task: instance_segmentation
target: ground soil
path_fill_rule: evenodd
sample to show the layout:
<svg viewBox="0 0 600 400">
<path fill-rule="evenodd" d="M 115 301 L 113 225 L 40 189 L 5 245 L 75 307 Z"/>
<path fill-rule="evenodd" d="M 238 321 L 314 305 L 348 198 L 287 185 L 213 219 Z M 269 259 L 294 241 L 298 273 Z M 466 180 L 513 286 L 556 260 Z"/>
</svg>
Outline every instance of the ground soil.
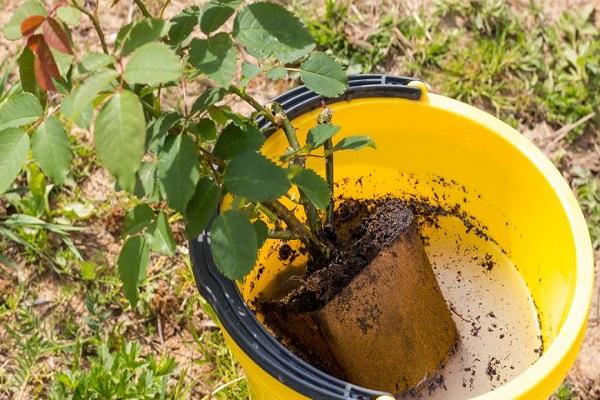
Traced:
<svg viewBox="0 0 600 400">
<path fill-rule="evenodd" d="M 118 324 L 127 323 L 129 336 L 140 337 L 147 353 L 165 352 L 175 355 L 181 368 L 190 368 L 190 374 L 198 377 L 192 398 L 203 398 L 210 390 L 210 385 L 202 380 L 208 371 L 197 363 L 202 357 L 190 329 L 180 323 L 178 314 L 190 297 L 197 295 L 194 286 L 186 287 L 177 295 L 178 307 L 171 308 L 169 314 L 158 318 L 155 322 L 161 335 L 145 337 L 134 330 L 141 324 L 139 320 L 133 321 L 120 314 L 111 323 Z M 600 176 L 600 135 L 597 131 L 585 136 L 572 145 L 566 145 L 561 138 L 561 132 L 543 122 L 532 126 L 521 126 L 519 130 L 545 152 L 558 166 L 568 181 L 572 178 L 573 167 L 586 168 L 596 175 Z M 566 379 L 575 391 L 575 398 L 583 400 L 598 400 L 600 396 L 600 303 L 597 297 L 593 301 L 586 337 L 578 358 Z M 31 287 L 45 288 L 39 295 L 39 304 L 52 303 L 55 312 L 65 315 L 80 315 L 79 309 L 84 308 L 83 299 L 74 299 L 69 302 L 54 302 L 61 299 L 61 284 L 53 274 L 39 274 L 35 265 L 19 257 L 19 249 L 8 249 L 5 255 L 17 260 L 18 269 L 13 273 L 0 274 L 0 300 L 9 294 L 5 288 L 14 288 L 17 282 L 26 282 Z M 400 12 L 412 13 L 420 7 L 427 7 L 432 0 L 410 0 L 405 2 L 368 0 L 354 3 L 349 11 L 361 16 L 362 25 L 349 27 L 349 35 L 353 40 L 360 41 L 374 30 L 380 14 L 385 13 L 389 15 Z M 103 218 L 88 224 L 90 228 L 89 234 L 77 239 L 75 245 L 87 247 L 89 254 L 101 254 L 108 262 L 116 259 L 120 248 L 121 239 L 115 226 L 121 223 L 124 213 L 118 208 L 109 214 L 114 218 Z M 99 10 L 100 20 L 105 27 L 109 45 L 113 43 L 119 28 L 132 20 L 136 10 L 132 1 L 109 2 L 101 2 Z M 99 207 L 107 201 L 115 205 L 113 183 L 104 170 L 98 168 L 91 171 L 85 183 L 86 193 L 92 199 L 94 206 Z M 542 10 L 554 20 L 563 10 L 591 4 L 600 9 L 600 0 L 550 0 L 543 2 Z M 259 80 L 250 88 L 262 102 L 272 98 L 297 83 L 292 80 L 283 80 L 271 85 Z M 153 260 L 151 270 L 184 270 L 188 268 L 183 260 L 186 256 L 184 252 L 173 258 L 159 257 Z M 75 41 L 84 49 L 95 50 L 90 44 L 96 41 L 90 25 L 84 20 L 74 34 Z M 24 0 L 2 0 L 0 15 L 0 26 L 4 26 L 16 8 Z M 0 62 L 17 53 L 20 43 L 9 42 L 0 34 Z M 194 315 L 191 325 L 201 330 L 216 328 L 199 309 Z M 165 15 L 172 16 L 185 7 L 198 2 L 189 0 L 173 0 Z M 6 352 L 0 347 L 0 370 L 15 361 L 10 348 Z M 389 66 L 384 67 L 391 73 L 403 73 L 400 62 L 390 57 Z M 188 98 L 191 103 L 194 99 L 193 92 L 198 93 L 209 82 L 201 82 L 191 88 Z M 600 250 L 595 253 L 597 277 L 594 293 L 598 293 L 598 272 L 600 268 Z M 56 370 L 60 364 L 60 360 L 47 360 L 50 369 Z M 525 7 L 529 0 L 510 0 L 517 7 Z M 6 330 L 0 331 L 0 343 L 8 343 Z M 233 107 L 240 111 L 248 110 L 247 106 L 237 102 Z M 324 12 L 323 4 L 318 1 L 318 8 Z M 305 0 L 300 3 L 315 3 L 314 0 Z M 82 138 L 90 143 L 91 135 Z M 596 18 L 596 23 L 600 26 L 600 18 Z"/>
</svg>

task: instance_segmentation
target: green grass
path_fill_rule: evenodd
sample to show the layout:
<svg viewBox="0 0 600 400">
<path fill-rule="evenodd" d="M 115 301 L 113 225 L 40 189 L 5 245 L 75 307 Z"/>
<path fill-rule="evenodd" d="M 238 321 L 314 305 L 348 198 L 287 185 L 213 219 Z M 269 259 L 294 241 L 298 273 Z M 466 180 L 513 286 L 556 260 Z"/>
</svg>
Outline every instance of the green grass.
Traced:
<svg viewBox="0 0 600 400">
<path fill-rule="evenodd" d="M 532 6 L 522 12 L 517 12 L 503 1 L 496 0 L 436 1 L 434 8 L 395 17 L 382 11 L 373 26 L 364 23 L 348 10 L 348 2 L 327 2 L 325 14 L 315 18 L 316 12 L 299 9 L 320 47 L 333 54 L 355 71 L 393 73 L 416 76 L 427 81 L 438 92 L 484 108 L 515 126 L 529 126 L 544 120 L 556 128 L 575 123 L 598 109 L 600 102 L 600 32 L 592 22 L 592 6 L 567 10 L 557 21 L 549 22 L 539 6 Z M 597 120 L 591 119 L 572 129 L 567 138 L 572 141 L 582 134 L 598 128 Z M 344 34 L 349 30 L 362 30 L 370 33 L 361 42 Z"/>
<path fill-rule="evenodd" d="M 19 190 L 0 196 L 0 243 L 0 385 L 0 398 L 22 399 L 35 398 L 66 399 L 122 398 L 161 399 L 248 399 L 248 386 L 239 367 L 224 344 L 222 333 L 204 323 L 203 303 L 195 288 L 187 254 L 180 251 L 174 258 L 155 258 L 137 308 L 132 310 L 124 299 L 114 265 L 115 243 L 98 243 L 119 231 L 124 211 L 134 200 L 126 196 L 112 196 L 103 204 L 85 196 L 82 186 L 98 168 L 91 146 L 81 135 L 71 139 L 74 145 L 74 170 L 63 188 L 50 187 L 33 165 L 18 181 Z M 570 10 L 554 22 L 549 22 L 539 7 L 532 6 L 518 13 L 501 1 L 438 1 L 433 9 L 398 15 L 382 9 L 372 23 L 367 14 L 355 16 L 348 2 L 327 1 L 322 16 L 310 7 L 297 7 L 321 48 L 343 61 L 351 72 L 383 72 L 417 76 L 429 82 L 436 91 L 487 109 L 512 125 L 529 127 L 544 120 L 555 129 L 578 121 L 598 109 L 600 102 L 600 32 L 591 22 L 591 9 Z M 600 179 L 585 169 L 576 169 L 571 183 L 584 210 L 596 248 L 600 248 Z M 7 216 L 21 214 L 64 226 L 102 226 L 106 231 L 78 232 L 61 235 L 44 226 L 6 225 Z M 169 326 L 180 347 L 191 352 L 175 361 L 171 345 L 160 341 L 159 320 L 163 329 Z M 572 128 L 568 140 L 599 132 L 598 117 Z M 12 64 L 7 59 L 0 67 L 0 100 L 11 90 L 7 77 Z M 565 385 L 556 393 L 560 400 L 576 398 L 569 386 Z M 79 260 L 64 237 L 73 239 L 85 260 Z"/>
</svg>

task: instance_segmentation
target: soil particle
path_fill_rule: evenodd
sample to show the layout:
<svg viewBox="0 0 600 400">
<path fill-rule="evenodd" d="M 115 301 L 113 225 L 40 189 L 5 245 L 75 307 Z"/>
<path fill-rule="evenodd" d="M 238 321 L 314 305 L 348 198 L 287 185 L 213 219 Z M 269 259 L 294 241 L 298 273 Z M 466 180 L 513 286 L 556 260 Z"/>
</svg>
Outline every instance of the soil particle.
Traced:
<svg viewBox="0 0 600 400">
<path fill-rule="evenodd" d="M 289 259 L 292 254 L 293 251 L 290 245 L 286 244 L 284 244 L 279 247 L 279 259 L 284 261 Z"/>
</svg>

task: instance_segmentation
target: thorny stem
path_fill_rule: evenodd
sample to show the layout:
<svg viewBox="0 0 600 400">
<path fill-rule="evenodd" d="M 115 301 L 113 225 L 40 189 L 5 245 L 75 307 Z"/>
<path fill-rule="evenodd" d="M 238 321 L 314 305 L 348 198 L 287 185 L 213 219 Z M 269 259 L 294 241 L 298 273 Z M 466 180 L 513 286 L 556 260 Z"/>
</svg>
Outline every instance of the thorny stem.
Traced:
<svg viewBox="0 0 600 400">
<path fill-rule="evenodd" d="M 326 160 L 325 159 L 326 169 L 326 178 L 329 189 L 329 204 L 326 211 L 326 225 L 332 225 L 333 221 L 334 186 L 334 172 L 333 147 L 332 140 L 328 139 L 324 144 L 324 149 Z M 317 121 L 319 125 L 331 123 L 332 118 L 332 110 L 326 106 L 325 102 L 321 99 L 322 110 Z"/>
<path fill-rule="evenodd" d="M 279 124 L 274 115 L 251 96 L 246 93 L 246 91 L 232 85 L 229 89 L 230 92 L 236 95 L 246 102 L 260 113 L 264 115 L 276 128 Z"/>
<path fill-rule="evenodd" d="M 292 149 L 296 151 L 300 150 L 300 145 L 295 130 L 280 104 L 276 103 L 272 103 L 272 108 L 274 113 L 275 119 L 281 121 L 281 126 Z"/>
<path fill-rule="evenodd" d="M 88 17 L 92 23 L 101 43 L 102 48 L 104 53 L 109 54 L 109 51 L 106 42 L 104 34 L 100 26 L 97 16 L 93 14 L 77 3 L 77 1 L 73 0 L 71 2 L 73 6 Z"/>
<path fill-rule="evenodd" d="M 146 7 L 141 0 L 134 0 L 135 3 L 138 7 L 142 13 L 146 18 L 152 18 L 152 15 L 151 15 Z"/>
<path fill-rule="evenodd" d="M 300 146 L 295 129 L 279 103 L 273 103 L 271 111 L 264 107 L 249 94 L 235 86 L 231 86 L 229 90 L 245 101 L 266 117 L 276 128 L 281 127 L 283 130 L 290 145 L 294 151 L 299 152 Z M 318 235 L 321 231 L 321 222 L 315 207 L 301 193 L 301 201 L 305 210 L 309 227 L 314 235 Z M 304 159 L 298 158 L 292 162 L 304 167 Z"/>
<path fill-rule="evenodd" d="M 323 260 L 329 258 L 330 249 L 323 243 L 308 229 L 304 225 L 296 216 L 281 203 L 278 201 L 270 201 L 268 202 L 262 202 L 263 206 L 272 212 L 287 225 L 288 229 L 295 234 L 300 241 L 306 246 L 308 250 L 315 260 Z"/>
<path fill-rule="evenodd" d="M 272 107 L 276 119 L 280 120 L 282 128 L 290 145 L 294 151 L 298 152 L 300 150 L 300 146 L 295 130 L 280 104 L 273 102 Z M 311 231 L 316 235 L 319 235 L 322 229 L 321 222 L 316 209 L 314 205 L 301 193 L 300 196 L 300 200 L 305 210 L 307 218 L 307 222 Z M 305 162 L 304 158 L 298 158 L 292 162 L 304 168 Z"/>
<path fill-rule="evenodd" d="M 272 239 L 289 240 L 294 240 L 299 238 L 291 231 L 289 230 L 270 230 L 268 234 L 268 238 Z"/>
</svg>

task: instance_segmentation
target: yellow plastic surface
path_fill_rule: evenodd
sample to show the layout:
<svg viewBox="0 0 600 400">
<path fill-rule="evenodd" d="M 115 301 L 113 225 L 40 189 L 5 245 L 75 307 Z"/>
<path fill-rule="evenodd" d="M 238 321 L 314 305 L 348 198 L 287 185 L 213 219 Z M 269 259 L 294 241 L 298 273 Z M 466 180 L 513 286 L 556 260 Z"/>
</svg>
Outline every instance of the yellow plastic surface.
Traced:
<svg viewBox="0 0 600 400">
<path fill-rule="evenodd" d="M 425 185 L 405 185 L 399 174 L 410 174 L 425 181 L 435 175 L 453 179 L 475 193 L 463 208 L 489 227 L 489 232 L 507 252 L 523 277 L 539 310 L 545 351 L 542 357 L 516 378 L 490 393 L 473 398 L 479 400 L 534 399 L 545 400 L 560 384 L 574 361 L 582 340 L 592 295 L 593 275 L 592 249 L 584 217 L 570 189 L 559 173 L 540 151 L 518 132 L 487 113 L 449 98 L 429 93 L 419 101 L 384 98 L 362 99 L 334 104 L 334 124 L 343 126 L 339 137 L 364 133 L 375 140 L 379 149 L 336 153 L 336 180 L 354 179 L 369 175 L 371 184 L 360 189 L 363 196 L 401 192 L 432 196 L 432 190 Z M 227 342 L 246 372 L 254 400 L 290 400 L 306 398 L 283 385 L 253 362 L 225 333 Z M 318 110 L 293 120 L 302 142 L 308 129 L 314 125 Z M 285 139 L 279 131 L 266 142 L 263 151 L 266 155 L 279 154 L 285 146 Z M 448 204 L 462 200 L 464 193 L 451 185 L 444 189 Z M 261 282 L 274 275 L 276 266 L 268 263 Z M 310 160 L 310 166 L 322 173 L 323 169 L 318 160 Z M 247 282 L 242 289 L 247 300 L 252 295 Z"/>
</svg>

